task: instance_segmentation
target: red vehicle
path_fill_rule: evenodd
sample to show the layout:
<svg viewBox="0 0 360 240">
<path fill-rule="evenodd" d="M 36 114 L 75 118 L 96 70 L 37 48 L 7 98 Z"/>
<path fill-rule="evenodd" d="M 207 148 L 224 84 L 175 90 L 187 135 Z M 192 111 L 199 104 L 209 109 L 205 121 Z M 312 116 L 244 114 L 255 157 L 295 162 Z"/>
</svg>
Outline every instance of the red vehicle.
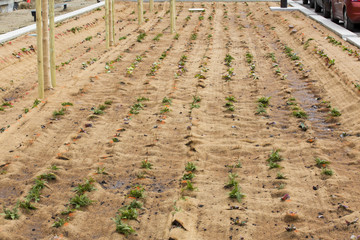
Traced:
<svg viewBox="0 0 360 240">
<path fill-rule="evenodd" d="M 334 22 L 338 24 L 339 20 L 343 20 L 345 28 L 352 30 L 354 29 L 354 24 L 359 23 L 360 23 L 360 0 L 332 0 L 330 6 L 331 7 L 330 11 L 331 19 Z"/>
</svg>

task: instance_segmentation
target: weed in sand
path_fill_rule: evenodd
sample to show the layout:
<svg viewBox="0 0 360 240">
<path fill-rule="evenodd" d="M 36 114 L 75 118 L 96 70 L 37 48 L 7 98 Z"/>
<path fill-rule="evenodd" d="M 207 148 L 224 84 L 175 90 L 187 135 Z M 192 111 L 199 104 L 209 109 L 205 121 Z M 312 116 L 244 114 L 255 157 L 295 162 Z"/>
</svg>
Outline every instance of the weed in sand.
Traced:
<svg viewBox="0 0 360 240">
<path fill-rule="evenodd" d="M 116 225 L 116 232 L 123 234 L 126 236 L 128 236 L 130 234 L 135 233 L 135 230 L 130 226 L 125 223 L 122 222 L 122 219 L 120 215 L 118 215 L 114 218 L 112 218 Z"/>
<path fill-rule="evenodd" d="M 78 186 L 73 189 L 77 194 L 81 195 L 85 192 L 90 192 L 96 190 L 96 189 L 93 185 L 93 183 L 96 181 L 92 178 L 88 178 L 90 179 L 85 179 L 85 183 L 83 184 L 78 184 Z"/>
<path fill-rule="evenodd" d="M 0 214 L 5 216 L 5 219 L 12 220 L 19 219 L 20 215 L 18 213 L 18 206 L 15 206 L 12 210 L 8 209 L 4 206 L 3 208 L 3 212 L 4 213 Z"/>
<path fill-rule="evenodd" d="M 229 196 L 230 198 L 234 198 L 237 199 L 238 203 L 239 201 L 240 203 L 245 196 L 240 190 L 241 190 L 239 186 L 238 185 L 237 183 L 233 188 L 232 191 L 229 192 Z"/>
<path fill-rule="evenodd" d="M 130 198 L 131 197 L 138 198 L 144 198 L 145 196 L 144 191 L 146 190 L 140 185 L 136 185 L 134 186 L 133 186 L 129 193 Z"/>
<path fill-rule="evenodd" d="M 95 201 L 90 200 L 85 194 L 81 195 L 77 195 L 74 197 L 70 199 L 70 204 L 74 206 L 75 209 L 77 209 L 81 207 L 87 206 L 93 203 Z"/>
</svg>

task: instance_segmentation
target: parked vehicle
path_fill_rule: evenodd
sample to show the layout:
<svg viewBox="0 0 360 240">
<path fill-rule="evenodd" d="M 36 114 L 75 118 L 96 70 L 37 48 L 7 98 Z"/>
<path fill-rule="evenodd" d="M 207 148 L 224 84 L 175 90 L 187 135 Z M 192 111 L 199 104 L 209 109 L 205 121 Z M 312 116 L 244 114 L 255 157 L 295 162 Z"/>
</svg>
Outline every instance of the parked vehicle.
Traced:
<svg viewBox="0 0 360 240">
<path fill-rule="evenodd" d="M 337 24 L 340 20 L 344 21 L 344 27 L 348 29 L 349 30 L 353 30 L 354 28 L 354 24 L 359 23 L 360 23 L 360 0 L 331 0 L 330 9 L 331 20 Z"/>
<path fill-rule="evenodd" d="M 308 4 L 309 2 L 310 8 L 314 8 L 314 1 L 316 0 L 303 0 L 303 4 Z"/>
<path fill-rule="evenodd" d="M 330 0 L 313 0 L 314 2 L 314 8 L 315 12 L 321 12 L 322 9 L 323 11 L 323 15 L 325 18 L 329 18 L 331 16 L 330 9 L 331 9 L 330 4 L 331 4 Z"/>
</svg>

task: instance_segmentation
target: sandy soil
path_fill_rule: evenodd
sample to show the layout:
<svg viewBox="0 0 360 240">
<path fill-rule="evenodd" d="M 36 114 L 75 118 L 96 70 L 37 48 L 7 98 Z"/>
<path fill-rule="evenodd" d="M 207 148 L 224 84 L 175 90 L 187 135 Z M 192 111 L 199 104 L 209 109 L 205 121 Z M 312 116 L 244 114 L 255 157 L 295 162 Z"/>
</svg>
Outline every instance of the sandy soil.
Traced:
<svg viewBox="0 0 360 240">
<path fill-rule="evenodd" d="M 156 12 L 144 14 L 149 20 L 139 28 L 132 12 L 136 7 L 135 3 L 118 3 L 116 7 L 116 38 L 127 36 L 108 51 L 104 46 L 104 11 L 95 11 L 65 22 L 57 28 L 56 50 L 58 70 L 56 89 L 46 92 L 46 98 L 36 107 L 32 108 L 37 93 L 36 54 L 32 51 L 24 53 L 20 50 L 36 43 L 34 37 L 24 36 L 0 47 L 0 97 L 11 103 L 13 107 L 4 107 L 0 119 L 0 201 L 1 207 L 12 208 L 27 196 L 37 177 L 46 173 L 54 173 L 57 180 L 48 180 L 34 211 L 19 210 L 19 220 L 0 219 L 0 239 L 229 239 L 349 239 L 360 234 L 356 219 L 360 216 L 359 161 L 360 124 L 359 109 L 360 92 L 354 85 L 358 83 L 360 72 L 358 56 L 343 47 L 359 51 L 300 13 L 279 13 L 268 11 L 272 3 L 179 3 L 177 22 L 178 41 L 169 30 L 168 4 L 156 4 Z M 144 203 L 137 220 L 122 220 L 137 232 L 126 237 L 117 232 L 113 219 L 117 214 L 119 208 L 130 202 L 129 193 L 136 183 L 145 188 L 145 197 L 138 200 Z M 95 179 L 93 186 L 98 190 L 85 193 L 94 202 L 69 214 L 60 214 L 70 206 L 69 200 L 77 195 L 73 188 L 91 177 Z M 245 196 L 240 203 L 229 197 L 230 188 L 224 188 L 229 172 L 237 174 L 238 185 Z M 185 173 L 185 164 L 190 161 L 196 164 L 192 183 L 195 190 L 186 190 L 182 178 Z M 271 151 L 280 149 L 280 168 L 270 169 L 267 160 Z M 231 66 L 235 74 L 229 82 L 222 78 L 229 68 L 223 62 L 227 53 L 234 57 Z M 257 115 L 258 97 L 272 97 L 265 113 Z M 315 162 L 315 158 L 327 160 L 334 175 L 325 175 Z M 130 110 L 140 97 L 147 98 L 138 114 L 130 114 Z M 113 101 L 101 115 L 94 115 L 94 109 L 108 100 Z M 71 102 L 63 116 L 53 117 L 53 111 L 61 109 L 63 102 Z M 309 115 L 307 119 L 296 118 L 292 113 L 295 106 Z M 227 110 L 225 106 L 227 96 L 235 96 L 234 111 Z M 188 7 L 203 7 L 207 10 L 203 13 L 188 13 Z M 127 71 L 138 55 L 142 57 L 130 76 Z M 145 170 L 140 167 L 143 159 L 153 164 L 152 170 Z M 51 227 L 59 217 L 68 222 L 59 228 Z M 338 117 L 331 117 L 329 105 L 343 113 Z M 184 60 L 185 73 L 178 70 L 183 54 L 188 58 Z M 148 34 L 142 42 L 135 41 L 142 30 Z M 149 74 L 154 62 L 161 63 L 153 75 Z M 342 46 L 329 43 L 328 35 L 333 36 Z M 320 53 L 336 60 L 332 66 Z M 308 126 L 307 132 L 299 128 L 300 122 Z M 164 97 L 173 99 L 171 104 L 162 102 Z M 163 33 L 158 42 L 153 40 L 159 33 Z M 287 178 L 277 179 L 278 173 L 282 173 Z M 166 104 L 171 111 L 162 113 Z M 79 31 L 71 32 L 73 27 L 79 27 Z M 59 170 L 48 169 L 55 164 Z M 200 102 L 194 102 L 194 97 L 200 97 Z M 159 60 L 164 51 L 167 57 Z M 240 160 L 241 168 L 234 167 Z M 91 35 L 91 41 L 84 40 Z M 101 174 L 103 169 L 109 175 Z"/>
<path fill-rule="evenodd" d="M 35 23 L 32 15 L 31 14 L 31 10 L 35 10 L 35 1 L 32 1 L 30 5 L 30 9 L 19 9 L 15 11 L 7 13 L 0 13 L 0 34 L 3 34 L 7 32 L 15 30 L 19 28 L 27 26 Z M 81 8 L 97 3 L 95 0 L 71 0 L 68 4 L 67 9 L 65 10 L 59 6 L 54 9 L 55 13 L 55 16 L 61 15 L 68 12 L 74 11 Z M 55 0 L 55 4 L 60 4 L 66 2 L 63 0 Z"/>
</svg>

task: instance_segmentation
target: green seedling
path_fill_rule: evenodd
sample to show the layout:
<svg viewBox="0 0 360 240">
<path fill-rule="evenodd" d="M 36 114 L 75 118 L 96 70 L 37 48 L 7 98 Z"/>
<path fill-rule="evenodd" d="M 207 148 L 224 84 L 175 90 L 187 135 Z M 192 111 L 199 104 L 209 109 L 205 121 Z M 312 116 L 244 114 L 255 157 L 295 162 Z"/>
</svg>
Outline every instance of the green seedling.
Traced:
<svg viewBox="0 0 360 240">
<path fill-rule="evenodd" d="M 18 201 L 17 205 L 21 208 L 27 211 L 28 212 L 29 210 L 33 210 L 38 209 L 29 201 L 26 200 L 22 201 Z"/>
<path fill-rule="evenodd" d="M 84 39 L 87 41 L 91 41 L 92 40 L 92 36 L 89 36 Z"/>
<path fill-rule="evenodd" d="M 41 190 L 45 187 L 46 181 L 37 179 L 35 181 L 35 185 L 31 188 L 28 194 L 25 198 L 28 201 L 32 201 L 36 202 L 40 201 L 40 190 Z"/>
<path fill-rule="evenodd" d="M 336 108 L 335 108 L 331 109 L 331 110 L 330 114 L 334 117 L 337 117 L 342 115 L 340 111 Z"/>
<path fill-rule="evenodd" d="M 142 39 L 143 41 L 146 36 L 146 33 L 140 33 L 137 38 L 137 42 L 142 42 Z"/>
<path fill-rule="evenodd" d="M 107 107 L 104 105 L 99 105 L 98 108 L 99 110 L 104 111 Z"/>
<path fill-rule="evenodd" d="M 128 236 L 130 234 L 135 233 L 135 230 L 130 226 L 125 223 L 122 222 L 122 219 L 120 215 L 118 215 L 114 218 L 112 218 L 116 225 L 116 232 L 117 232 L 121 234 L 125 234 L 123 235 Z"/>
<path fill-rule="evenodd" d="M 128 208 L 133 208 L 142 209 L 143 204 L 141 202 L 134 200 L 129 204 L 131 205 L 128 205 Z"/>
<path fill-rule="evenodd" d="M 187 172 L 189 173 L 185 173 L 182 178 L 184 180 L 192 180 L 195 176 L 195 174 L 191 172 Z"/>
<path fill-rule="evenodd" d="M 231 102 L 227 102 L 226 104 L 225 102 L 225 107 L 233 107 L 235 105 Z"/>
<path fill-rule="evenodd" d="M 325 167 L 326 168 L 322 168 L 321 174 L 329 176 L 332 176 L 333 174 L 333 170 L 329 168 Z"/>
<path fill-rule="evenodd" d="M 238 181 L 235 179 L 239 176 L 235 173 L 229 173 L 229 176 L 228 174 L 229 179 L 228 183 L 225 184 L 225 188 L 228 188 L 233 187 L 237 185 L 238 185 Z"/>
<path fill-rule="evenodd" d="M 134 220 L 137 219 L 138 215 L 136 208 L 122 208 L 124 209 L 119 209 L 119 211 L 121 215 L 120 215 L 122 219 Z"/>
<path fill-rule="evenodd" d="M 250 64 L 251 62 L 252 64 L 253 59 L 253 55 L 252 54 L 248 52 L 247 54 L 246 52 L 246 62 Z"/>
<path fill-rule="evenodd" d="M 111 100 L 107 100 L 103 103 L 106 105 L 112 105 L 113 101 Z"/>
<path fill-rule="evenodd" d="M 229 111 L 235 111 L 235 107 L 234 106 L 230 106 L 226 109 Z"/>
<path fill-rule="evenodd" d="M 286 185 L 285 183 L 282 183 L 280 184 L 276 187 L 278 191 L 279 190 L 284 189 Z"/>
<path fill-rule="evenodd" d="M 191 18 L 191 16 L 188 16 L 184 19 L 187 21 L 189 21 Z"/>
<path fill-rule="evenodd" d="M 3 107 L 7 106 L 5 107 L 13 107 L 11 103 L 9 102 L 3 102 L 2 105 Z"/>
<path fill-rule="evenodd" d="M 92 178 L 88 178 L 90 179 L 85 179 L 85 183 L 83 184 L 78 184 L 78 186 L 73 189 L 77 194 L 81 195 L 85 192 L 90 192 L 96 190 L 96 189 L 93 185 L 93 183 L 96 181 Z"/>
<path fill-rule="evenodd" d="M 166 106 L 160 110 L 160 113 L 163 113 L 170 112 L 170 109 Z"/>
<path fill-rule="evenodd" d="M 106 172 L 105 167 L 102 168 L 98 167 L 96 171 L 97 174 L 108 175 L 110 175 Z"/>
<path fill-rule="evenodd" d="M 193 185 L 193 183 L 189 180 L 187 180 L 186 183 L 186 187 L 183 189 L 186 190 L 192 191 L 196 189 Z"/>
<path fill-rule="evenodd" d="M 298 118 L 301 118 L 306 119 L 308 116 L 304 111 L 300 110 L 298 111 L 293 111 L 292 115 L 293 113 L 293 117 L 294 116 Z"/>
<path fill-rule="evenodd" d="M 6 110 L 2 107 L 0 107 L 0 111 L 3 111 Z"/>
<path fill-rule="evenodd" d="M 119 41 L 124 40 L 128 37 L 127 36 L 123 36 L 119 38 Z"/>
<path fill-rule="evenodd" d="M 35 99 L 32 107 L 33 108 L 37 107 L 41 102 L 39 99 Z"/>
<path fill-rule="evenodd" d="M 137 100 L 137 102 L 149 101 L 149 98 L 142 97 L 138 97 Z"/>
<path fill-rule="evenodd" d="M 70 204 L 74 206 L 75 209 L 77 209 L 81 207 L 87 206 L 93 203 L 95 201 L 90 200 L 85 194 L 81 195 L 77 195 L 74 197 L 70 199 Z"/>
<path fill-rule="evenodd" d="M 61 218 L 57 218 L 57 219 L 52 226 L 52 227 L 56 227 L 57 228 L 62 227 L 65 223 L 69 221 L 69 218 L 65 219 Z"/>
<path fill-rule="evenodd" d="M 147 160 L 143 160 L 141 163 L 141 168 L 150 169 L 152 169 L 153 164 L 151 163 Z"/>
<path fill-rule="evenodd" d="M 37 179 L 41 180 L 45 180 L 44 179 L 49 181 L 50 180 L 54 180 L 56 179 L 56 175 L 53 173 L 47 173 L 49 174 L 44 174 L 37 176 Z"/>
<path fill-rule="evenodd" d="M 104 114 L 104 111 L 103 111 L 99 109 L 94 109 L 94 111 L 93 111 L 95 115 L 100 115 Z"/>
<path fill-rule="evenodd" d="M 256 113 L 254 113 L 258 115 L 265 114 L 266 114 L 266 110 L 264 106 L 261 104 L 260 106 L 259 104 L 256 110 Z"/>
<path fill-rule="evenodd" d="M 140 198 L 144 198 L 145 196 L 144 191 L 145 193 L 145 189 L 140 185 L 136 185 L 134 186 L 133 186 L 129 193 L 129 197 Z"/>
<path fill-rule="evenodd" d="M 181 35 L 177 33 L 174 35 L 174 39 L 177 40 L 178 40 L 180 36 Z"/>
<path fill-rule="evenodd" d="M 70 208 L 68 207 L 67 209 L 61 212 L 61 215 L 67 215 L 76 211 L 76 209 Z"/>
<path fill-rule="evenodd" d="M 53 170 L 55 171 L 61 169 L 55 165 L 53 165 L 48 169 Z"/>
<path fill-rule="evenodd" d="M 53 113 L 53 116 L 54 118 L 58 116 L 64 115 L 66 111 L 66 108 L 63 108 L 58 111 L 54 111 Z"/>
<path fill-rule="evenodd" d="M 227 96 L 229 97 L 225 97 L 225 101 L 226 100 L 230 102 L 236 102 L 236 100 L 234 96 Z"/>
<path fill-rule="evenodd" d="M 204 16 L 200 15 L 199 18 L 200 21 L 204 20 Z"/>
<path fill-rule="evenodd" d="M 265 107 L 267 107 L 269 104 L 269 100 L 270 102 L 271 97 L 261 97 L 256 101 L 260 103 Z"/>
<path fill-rule="evenodd" d="M 278 149 L 275 150 L 272 150 L 272 151 L 269 156 L 269 158 L 265 161 L 270 162 L 279 162 L 283 160 L 282 156 L 280 156 L 279 152 L 281 151 Z"/>
<path fill-rule="evenodd" d="M 285 177 L 284 174 L 280 172 L 278 172 L 276 178 L 277 179 L 286 179 L 286 175 Z"/>
<path fill-rule="evenodd" d="M 196 40 L 197 38 L 197 34 L 195 33 L 194 32 L 191 36 L 191 40 Z"/>
<path fill-rule="evenodd" d="M 269 166 L 270 169 L 276 168 L 280 168 L 280 165 L 278 163 L 274 162 L 269 162 L 268 166 Z"/>
<path fill-rule="evenodd" d="M 163 35 L 164 34 L 160 33 L 156 35 L 157 36 L 153 38 L 153 41 L 159 41 L 160 39 Z"/>
<path fill-rule="evenodd" d="M 73 106 L 73 103 L 69 102 L 64 102 L 60 105 L 65 106 Z"/>
<path fill-rule="evenodd" d="M 324 167 L 328 167 L 326 166 L 330 164 L 330 163 L 329 161 L 318 158 L 315 159 L 316 165 L 316 166 L 324 168 Z"/>
<path fill-rule="evenodd" d="M 185 171 L 192 172 L 196 170 L 196 165 L 192 162 L 187 162 L 186 166 L 185 167 Z"/>
<path fill-rule="evenodd" d="M 4 213 L 0 214 L 5 216 L 5 219 L 12 220 L 19 219 L 20 215 L 18 213 L 18 206 L 15 206 L 12 210 L 8 209 L 4 206 L 3 207 L 3 212 Z"/>
<path fill-rule="evenodd" d="M 230 198 L 234 198 L 237 199 L 238 203 L 239 201 L 240 203 L 245 196 L 240 190 L 241 190 L 239 186 L 238 185 L 237 183 L 233 188 L 232 191 L 229 192 L 229 196 Z"/>
</svg>

